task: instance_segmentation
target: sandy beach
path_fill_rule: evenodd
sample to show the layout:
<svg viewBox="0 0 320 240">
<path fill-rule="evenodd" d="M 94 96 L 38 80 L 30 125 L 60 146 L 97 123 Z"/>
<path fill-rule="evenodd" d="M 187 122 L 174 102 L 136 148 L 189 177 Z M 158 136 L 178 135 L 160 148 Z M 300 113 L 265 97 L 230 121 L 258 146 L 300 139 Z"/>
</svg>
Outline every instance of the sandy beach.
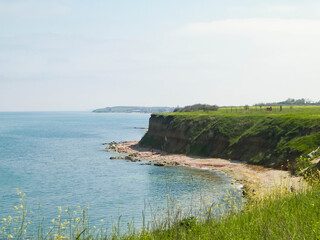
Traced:
<svg viewBox="0 0 320 240">
<path fill-rule="evenodd" d="M 267 192 L 275 187 L 284 186 L 292 191 L 298 188 L 302 185 L 303 181 L 300 177 L 293 176 L 287 171 L 268 168 L 261 166 L 252 165 L 241 162 L 217 158 L 210 158 L 195 156 L 188 156 L 180 154 L 170 154 L 156 149 L 144 148 L 138 146 L 138 141 L 128 142 L 112 143 L 106 149 L 109 151 L 114 151 L 118 153 L 124 154 L 129 156 L 128 160 L 136 161 L 140 160 L 145 161 L 161 166 L 177 166 L 177 165 L 201 168 L 213 169 L 224 172 L 232 176 L 237 181 L 244 185 L 246 190 L 248 193 Z"/>
</svg>

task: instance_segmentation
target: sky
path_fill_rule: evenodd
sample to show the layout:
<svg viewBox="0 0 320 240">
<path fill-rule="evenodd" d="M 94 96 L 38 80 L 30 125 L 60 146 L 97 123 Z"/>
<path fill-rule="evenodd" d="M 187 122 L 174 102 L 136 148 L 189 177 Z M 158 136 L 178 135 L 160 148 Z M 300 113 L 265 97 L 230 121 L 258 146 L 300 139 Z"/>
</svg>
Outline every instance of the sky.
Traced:
<svg viewBox="0 0 320 240">
<path fill-rule="evenodd" d="M 223 1 L 219 0 L 89 0 L 0 0 L 0 111 L 85 111 L 103 107 L 124 105 L 135 106 L 183 106 L 199 103 L 225 105 L 251 105 L 256 103 L 280 101 L 290 98 L 305 98 L 319 102 L 320 76 L 320 1 L 274 0 L 227 0 Z"/>
</svg>

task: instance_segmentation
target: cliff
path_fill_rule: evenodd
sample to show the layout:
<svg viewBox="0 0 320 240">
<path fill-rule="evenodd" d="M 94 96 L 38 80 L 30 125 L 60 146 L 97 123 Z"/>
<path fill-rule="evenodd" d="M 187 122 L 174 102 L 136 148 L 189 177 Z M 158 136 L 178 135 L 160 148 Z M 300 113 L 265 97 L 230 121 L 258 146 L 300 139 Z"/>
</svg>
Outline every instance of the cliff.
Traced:
<svg viewBox="0 0 320 240">
<path fill-rule="evenodd" d="M 298 156 L 309 153 L 315 149 L 320 145 L 320 115 L 303 112 L 268 114 L 264 113 L 252 114 L 225 114 L 221 113 L 196 113 L 184 114 L 180 113 L 160 114 L 152 114 L 149 123 L 149 130 L 141 140 L 139 144 L 144 147 L 150 147 L 160 149 L 172 153 L 181 153 L 191 155 L 196 155 L 230 159 L 244 161 L 251 163 L 278 168 L 282 165 L 286 165 L 288 160 L 292 165 Z"/>
</svg>

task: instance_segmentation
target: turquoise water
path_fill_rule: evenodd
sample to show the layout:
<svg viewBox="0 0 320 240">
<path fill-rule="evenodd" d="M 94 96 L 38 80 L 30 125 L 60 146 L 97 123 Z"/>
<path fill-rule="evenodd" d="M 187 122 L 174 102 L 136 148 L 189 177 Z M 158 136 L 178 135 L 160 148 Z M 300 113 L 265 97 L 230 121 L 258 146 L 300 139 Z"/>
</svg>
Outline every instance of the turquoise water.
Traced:
<svg viewBox="0 0 320 240">
<path fill-rule="evenodd" d="M 114 156 L 118 154 L 106 152 L 102 144 L 106 142 L 138 140 L 144 135 L 145 131 L 136 127 L 148 127 L 149 114 L 98 114 L 87 112 L 54 112 L 42 113 L 0 113 L 0 218 L 5 217 L 13 213 L 13 206 L 18 204 L 18 198 L 16 194 L 16 188 L 27 194 L 28 208 L 35 210 L 40 202 L 42 215 L 50 219 L 58 215 L 57 206 L 63 206 L 63 208 L 90 205 L 90 219 L 94 222 L 102 218 L 110 222 L 115 221 L 120 213 L 123 222 L 127 222 L 134 218 L 135 224 L 139 226 L 142 220 L 141 212 L 150 206 L 160 212 L 165 208 L 168 194 L 185 207 L 198 202 L 201 197 L 211 195 L 216 203 L 222 202 L 222 198 L 227 189 L 231 190 L 233 179 L 222 173 L 182 167 L 162 167 L 143 165 L 139 162 L 129 162 L 122 160 L 109 160 L 110 156 Z"/>
</svg>

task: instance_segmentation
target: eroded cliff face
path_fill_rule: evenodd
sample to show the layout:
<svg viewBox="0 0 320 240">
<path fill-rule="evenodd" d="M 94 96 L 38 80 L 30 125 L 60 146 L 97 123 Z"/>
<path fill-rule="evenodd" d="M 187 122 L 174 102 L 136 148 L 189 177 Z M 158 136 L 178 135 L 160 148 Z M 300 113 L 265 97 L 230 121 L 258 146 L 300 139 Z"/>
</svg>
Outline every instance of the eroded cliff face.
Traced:
<svg viewBox="0 0 320 240">
<path fill-rule="evenodd" d="M 198 155 L 244 161 L 256 164 L 260 164 L 273 167 L 279 167 L 287 162 L 287 160 L 292 161 L 303 153 L 303 151 L 289 147 L 287 143 L 296 139 L 294 138 L 304 137 L 311 133 L 319 134 L 318 129 L 312 129 L 305 126 L 305 131 L 300 129 L 298 124 L 294 124 L 290 123 L 290 126 L 282 121 L 270 118 L 260 118 L 244 116 L 243 117 L 209 116 L 190 117 L 181 115 L 168 115 L 152 114 L 149 123 L 149 130 L 141 140 L 140 145 L 146 147 L 150 147 L 162 150 L 171 153 L 181 153 L 191 155 Z M 320 136 L 319 138 L 315 144 L 320 144 Z"/>
<path fill-rule="evenodd" d="M 194 128 L 187 120 L 178 125 L 174 124 L 174 117 L 170 116 L 165 117 L 152 114 L 149 122 L 149 127 L 148 131 L 145 135 L 140 142 L 140 145 L 145 146 L 152 147 L 169 152 L 174 153 L 185 153 L 187 150 L 188 142 L 192 135 L 192 131 L 191 127 Z"/>
</svg>

